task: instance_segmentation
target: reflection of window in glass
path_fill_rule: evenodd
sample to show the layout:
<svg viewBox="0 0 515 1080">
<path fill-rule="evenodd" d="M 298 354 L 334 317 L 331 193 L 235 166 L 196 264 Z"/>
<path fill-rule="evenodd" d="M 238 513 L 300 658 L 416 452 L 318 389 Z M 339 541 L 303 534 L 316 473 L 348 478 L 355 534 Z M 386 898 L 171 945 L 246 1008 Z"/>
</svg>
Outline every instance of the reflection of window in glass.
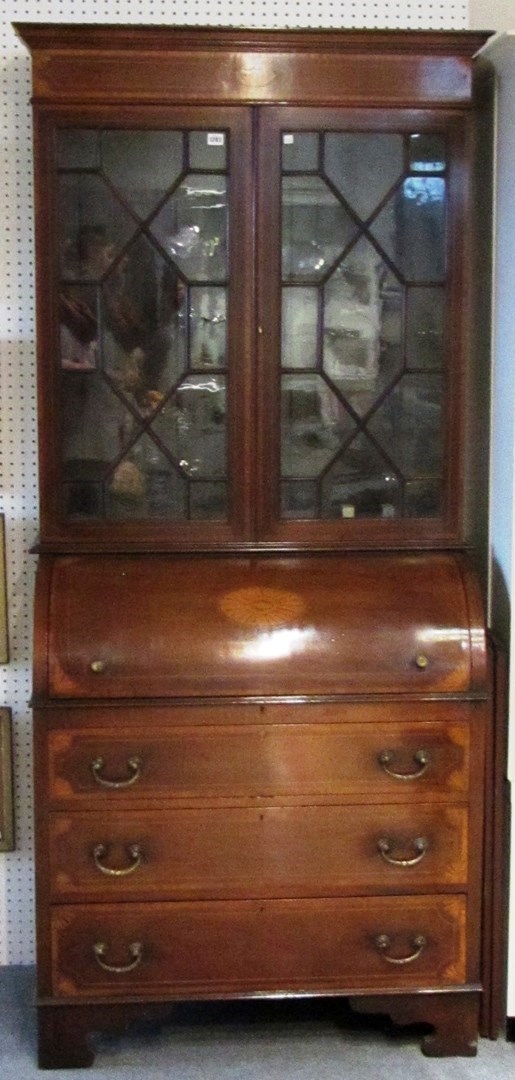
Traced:
<svg viewBox="0 0 515 1080">
<path fill-rule="evenodd" d="M 445 171 L 446 165 L 446 151 L 445 140 L 437 134 L 428 133 L 426 134 L 414 134 L 410 136 L 410 170 L 414 172 L 441 173 Z"/>
<path fill-rule="evenodd" d="M 445 276 L 446 236 L 446 182 L 442 177 L 424 176 L 411 176 L 406 178 L 372 224 L 372 232 L 381 247 L 405 280 L 413 282 L 442 281 Z"/>
<path fill-rule="evenodd" d="M 397 250 L 400 263 L 406 277 L 410 280 L 442 280 L 445 275 L 445 252 L 444 245 L 445 219 L 445 181 L 438 177 L 421 177 L 411 176 L 405 180 L 398 194 L 396 209 L 397 225 Z"/>
</svg>

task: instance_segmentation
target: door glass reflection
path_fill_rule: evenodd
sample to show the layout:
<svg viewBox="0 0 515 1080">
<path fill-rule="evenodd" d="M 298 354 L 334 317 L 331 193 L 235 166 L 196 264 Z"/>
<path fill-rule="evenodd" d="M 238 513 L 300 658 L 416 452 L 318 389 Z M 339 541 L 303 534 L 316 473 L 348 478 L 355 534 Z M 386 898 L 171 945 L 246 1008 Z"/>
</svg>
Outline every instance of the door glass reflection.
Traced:
<svg viewBox="0 0 515 1080">
<path fill-rule="evenodd" d="M 227 187 L 227 137 L 224 132 L 63 129 L 58 135 L 58 164 L 60 365 L 62 376 L 62 428 L 63 502 L 65 515 L 76 518 L 155 519 L 227 519 L 228 503 L 226 378 L 227 374 L 228 220 Z"/>
<path fill-rule="evenodd" d="M 350 132 L 284 133 L 282 147 L 282 276 L 281 351 L 282 381 L 281 428 L 281 513 L 284 518 L 340 517 L 344 519 L 437 516 L 442 512 L 443 470 L 444 375 L 448 317 L 447 268 L 447 146 L 439 132 Z"/>
</svg>

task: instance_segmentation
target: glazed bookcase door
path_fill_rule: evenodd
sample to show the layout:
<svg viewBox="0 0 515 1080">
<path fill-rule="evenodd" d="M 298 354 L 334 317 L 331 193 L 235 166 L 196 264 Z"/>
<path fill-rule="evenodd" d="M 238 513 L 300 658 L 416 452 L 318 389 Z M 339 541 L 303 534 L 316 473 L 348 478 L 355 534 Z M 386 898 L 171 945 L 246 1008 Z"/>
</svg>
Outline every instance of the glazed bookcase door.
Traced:
<svg viewBox="0 0 515 1080">
<path fill-rule="evenodd" d="M 41 144 L 48 184 L 39 191 L 41 280 L 52 315 L 50 333 L 40 336 L 51 343 L 42 361 L 57 405 L 43 431 L 52 432 L 50 453 L 43 447 L 43 541 L 72 540 L 110 545 L 216 546 L 247 538 L 253 487 L 245 472 L 251 459 L 251 424 L 245 421 L 252 390 L 248 340 L 251 325 L 252 259 L 243 193 L 251 193 L 248 110 L 162 109 L 159 113 L 133 110 L 112 112 L 44 116 Z M 41 406 L 48 409 L 46 391 Z"/>
<path fill-rule="evenodd" d="M 372 112 L 273 108 L 262 113 L 260 222 L 264 236 L 278 236 L 276 251 L 261 243 L 260 371 L 265 371 L 261 430 L 265 461 L 263 477 L 278 479 L 263 486 L 262 539 L 313 545 L 453 542 L 459 539 L 462 509 L 461 452 L 464 389 L 460 380 L 464 342 L 462 329 L 466 298 L 464 266 L 467 241 L 466 208 L 467 193 L 463 167 L 465 121 L 420 111 Z"/>
</svg>

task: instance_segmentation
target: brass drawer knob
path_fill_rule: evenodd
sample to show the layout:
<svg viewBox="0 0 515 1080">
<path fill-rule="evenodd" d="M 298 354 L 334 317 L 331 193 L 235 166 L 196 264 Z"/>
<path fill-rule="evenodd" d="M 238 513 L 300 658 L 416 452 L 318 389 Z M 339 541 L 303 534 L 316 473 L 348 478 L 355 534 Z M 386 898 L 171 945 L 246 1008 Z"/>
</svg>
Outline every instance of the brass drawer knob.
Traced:
<svg viewBox="0 0 515 1080">
<path fill-rule="evenodd" d="M 104 959 L 109 950 L 108 945 L 104 942 L 96 942 L 93 947 L 93 952 L 98 965 L 104 970 L 110 973 L 119 974 L 125 974 L 135 969 L 141 962 L 143 955 L 143 947 L 141 943 L 137 942 L 131 943 L 128 947 L 128 952 L 131 959 L 126 965 L 115 965 L 107 963 Z"/>
<path fill-rule="evenodd" d="M 102 674 L 105 670 L 105 662 L 99 659 L 96 659 L 91 662 L 90 666 L 90 670 L 95 674 Z"/>
<path fill-rule="evenodd" d="M 92 761 L 90 766 L 94 779 L 100 786 L 111 789 L 124 789 L 134 784 L 139 778 L 141 774 L 142 760 L 135 755 L 127 760 L 127 768 L 130 775 L 126 779 L 120 780 L 111 780 L 107 779 L 101 775 L 106 761 L 100 756 Z"/>
<path fill-rule="evenodd" d="M 106 845 L 100 843 L 95 845 L 92 852 L 94 861 L 97 868 L 100 872 L 108 876 L 119 877 L 125 877 L 135 872 L 142 862 L 142 853 L 139 845 L 135 844 L 127 845 L 126 850 L 130 863 L 127 867 L 121 868 L 111 868 L 103 864 L 102 860 L 106 857 L 108 850 Z"/>
<path fill-rule="evenodd" d="M 429 665 L 429 659 L 426 654 L 420 653 L 415 658 L 415 665 L 421 672 L 427 669 Z"/>
<path fill-rule="evenodd" d="M 412 963 L 418 959 L 427 944 L 427 940 L 424 935 L 420 934 L 416 935 L 412 941 L 413 952 L 405 957 L 396 957 L 388 955 L 388 951 L 391 947 L 392 943 L 390 937 L 386 934 L 381 934 L 376 937 L 375 942 L 376 947 L 386 961 L 391 964 L 396 965 L 404 965 Z"/>
<path fill-rule="evenodd" d="M 415 770 L 410 772 L 398 772 L 389 766 L 395 757 L 395 752 L 384 749 L 378 754 L 378 761 L 385 773 L 395 779 L 403 781 L 415 780 L 421 777 L 427 769 L 430 761 L 429 754 L 423 749 L 417 750 L 413 756 L 413 760 L 417 766 Z"/>
<path fill-rule="evenodd" d="M 425 856 L 428 849 L 428 841 L 423 837 L 417 838 L 411 843 L 416 853 L 412 858 L 398 858 L 390 854 L 394 844 L 389 838 L 384 837 L 377 840 L 377 848 L 384 861 L 391 865 L 398 867 L 412 867 L 418 864 Z"/>
</svg>

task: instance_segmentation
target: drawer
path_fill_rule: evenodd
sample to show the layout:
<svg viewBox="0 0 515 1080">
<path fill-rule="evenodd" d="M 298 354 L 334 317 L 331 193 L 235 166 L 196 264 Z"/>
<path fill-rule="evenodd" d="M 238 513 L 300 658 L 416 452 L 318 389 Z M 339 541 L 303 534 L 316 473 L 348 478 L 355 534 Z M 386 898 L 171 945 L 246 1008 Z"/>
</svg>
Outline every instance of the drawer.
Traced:
<svg viewBox="0 0 515 1080">
<path fill-rule="evenodd" d="M 302 723 L 230 724 L 230 719 L 239 717 L 237 707 L 227 707 L 227 724 L 173 725 L 157 728 L 144 723 L 145 711 L 140 712 L 141 722 L 124 727 L 120 711 L 101 710 L 106 723 L 99 727 L 52 729 L 48 735 L 49 796 L 54 805 L 84 806 L 133 804 L 138 800 L 246 799 L 313 796 L 326 797 L 341 796 L 390 801 L 425 800 L 430 793 L 436 798 L 464 798 L 469 787 L 471 729 L 467 720 L 376 720 L 377 716 L 386 717 L 428 715 L 419 705 L 376 709 L 364 706 L 361 711 L 336 707 L 321 714 L 336 722 Z M 289 715 L 314 719 L 315 709 L 291 708 Z M 336 721 L 351 715 L 364 716 L 369 722 Z M 429 715 L 445 715 L 445 710 L 431 709 Z M 481 741 L 478 737 L 476 755 L 479 761 Z M 173 709 L 166 714 L 173 721 Z M 178 714 L 184 719 L 187 709 Z"/>
<path fill-rule="evenodd" d="M 56 996 L 97 998 L 130 995 L 214 996 L 243 993 L 348 992 L 365 989 L 378 990 L 441 987 L 463 984 L 466 980 L 466 901 L 462 896 L 394 897 L 181 903 L 65 905 L 53 908 L 51 935 L 53 991 Z"/>
<path fill-rule="evenodd" d="M 52 898 L 59 901 L 136 899 L 198 899 L 350 895 L 370 891 L 429 890 L 445 887 L 466 889 L 468 866 L 467 808 L 455 805 L 419 804 L 414 808 L 403 804 L 391 806 L 290 806 L 251 808 L 113 812 L 108 815 L 97 813 L 53 814 L 50 821 L 50 870 Z"/>
<path fill-rule="evenodd" d="M 460 556 L 437 552 L 425 554 L 356 554 L 306 557 L 248 558 L 147 556 L 65 556 L 54 559 L 49 583 L 48 684 L 41 692 L 59 698 L 316 695 L 336 693 L 462 693 L 485 688 L 485 639 L 473 583 Z"/>
</svg>

